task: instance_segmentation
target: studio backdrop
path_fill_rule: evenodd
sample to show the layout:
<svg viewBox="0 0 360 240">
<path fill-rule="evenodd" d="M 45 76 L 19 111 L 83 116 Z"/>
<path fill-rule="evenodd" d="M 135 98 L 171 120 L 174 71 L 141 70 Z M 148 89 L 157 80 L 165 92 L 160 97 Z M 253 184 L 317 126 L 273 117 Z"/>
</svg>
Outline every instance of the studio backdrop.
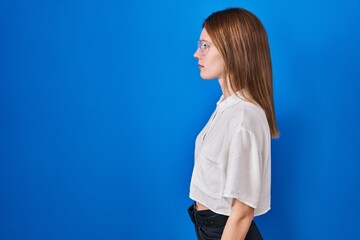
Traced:
<svg viewBox="0 0 360 240">
<path fill-rule="evenodd" d="M 187 207 L 192 203 L 188 196 L 192 168 L 195 137 L 207 121 L 221 94 L 217 81 L 202 81 L 193 54 L 196 50 L 202 22 L 212 12 L 229 7 L 244 7 L 256 14 L 264 24 L 269 37 L 273 67 L 275 103 L 280 138 L 272 141 L 272 210 L 256 219 L 265 239 L 301 240 L 306 239 L 359 239 L 360 193 L 359 123 L 360 37 L 360 2 L 355 0 L 313 1 L 233 1 L 147 1 L 143 0 L 133 1 L 42 1 L 0 0 L 0 240 L 153 239 L 195 240 L 193 227 L 187 214 Z"/>
</svg>

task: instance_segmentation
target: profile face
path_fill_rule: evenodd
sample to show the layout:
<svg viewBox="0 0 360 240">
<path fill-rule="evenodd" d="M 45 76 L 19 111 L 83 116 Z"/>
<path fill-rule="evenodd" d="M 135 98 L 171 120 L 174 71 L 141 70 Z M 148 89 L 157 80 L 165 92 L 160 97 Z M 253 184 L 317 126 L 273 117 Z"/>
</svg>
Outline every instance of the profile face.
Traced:
<svg viewBox="0 0 360 240">
<path fill-rule="evenodd" d="M 220 53 L 215 46 L 207 32 L 205 28 L 203 28 L 200 37 L 199 44 L 198 48 L 194 54 L 194 58 L 198 59 L 198 63 L 200 71 L 200 75 L 202 79 L 208 80 L 217 78 L 218 79 L 223 79 L 224 67 L 224 62 L 222 57 Z"/>
</svg>

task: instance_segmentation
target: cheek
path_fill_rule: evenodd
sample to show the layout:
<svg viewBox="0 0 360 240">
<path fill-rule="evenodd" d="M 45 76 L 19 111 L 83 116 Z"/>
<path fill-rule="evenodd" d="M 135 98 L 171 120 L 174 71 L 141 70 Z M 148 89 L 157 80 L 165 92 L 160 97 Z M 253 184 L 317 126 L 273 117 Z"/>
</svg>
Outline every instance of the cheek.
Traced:
<svg viewBox="0 0 360 240">
<path fill-rule="evenodd" d="M 214 64 L 214 69 L 218 75 L 222 75 L 222 74 L 224 70 L 224 64 L 222 60 L 222 59 L 218 61 Z"/>
<path fill-rule="evenodd" d="M 219 78 L 222 77 L 224 69 L 224 63 L 222 57 L 215 57 L 217 58 L 213 58 L 211 62 L 209 62 L 209 68 L 207 69 L 215 78 Z"/>
</svg>

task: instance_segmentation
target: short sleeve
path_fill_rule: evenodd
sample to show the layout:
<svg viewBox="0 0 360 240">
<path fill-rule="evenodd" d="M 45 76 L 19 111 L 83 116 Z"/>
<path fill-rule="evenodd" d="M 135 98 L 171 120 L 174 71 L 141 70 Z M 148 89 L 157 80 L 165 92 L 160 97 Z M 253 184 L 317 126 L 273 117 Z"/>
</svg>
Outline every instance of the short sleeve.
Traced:
<svg viewBox="0 0 360 240">
<path fill-rule="evenodd" d="M 260 197 L 261 191 L 262 161 L 261 152 L 256 141 L 254 134 L 248 130 L 242 128 L 235 132 L 230 140 L 229 148 L 228 163 L 226 169 L 226 176 L 223 196 L 226 198 L 235 198 L 249 206 L 255 209 L 258 205 Z"/>
</svg>

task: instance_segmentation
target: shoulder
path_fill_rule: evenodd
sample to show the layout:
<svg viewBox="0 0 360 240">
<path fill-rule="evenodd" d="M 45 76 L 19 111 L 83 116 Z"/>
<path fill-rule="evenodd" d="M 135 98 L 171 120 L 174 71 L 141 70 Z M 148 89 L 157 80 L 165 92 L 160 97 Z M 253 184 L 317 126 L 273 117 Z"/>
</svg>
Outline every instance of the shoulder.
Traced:
<svg viewBox="0 0 360 240">
<path fill-rule="evenodd" d="M 271 139 L 270 135 L 270 131 L 269 127 L 265 113 L 261 107 L 253 103 L 245 101 L 241 101 L 233 106 L 228 116 L 228 133 L 231 139 L 238 139 L 239 137 L 243 138 L 245 136 L 250 137 L 254 140 L 261 146 L 262 146 Z"/>
<path fill-rule="evenodd" d="M 229 112 L 228 118 L 229 120 L 229 124 L 234 130 L 237 129 L 245 129 L 250 131 L 254 129 L 258 129 L 258 128 L 263 126 L 267 127 L 268 126 L 267 119 L 265 113 L 261 107 L 253 103 L 246 101 L 241 101 L 236 104 L 233 105 Z"/>
</svg>

